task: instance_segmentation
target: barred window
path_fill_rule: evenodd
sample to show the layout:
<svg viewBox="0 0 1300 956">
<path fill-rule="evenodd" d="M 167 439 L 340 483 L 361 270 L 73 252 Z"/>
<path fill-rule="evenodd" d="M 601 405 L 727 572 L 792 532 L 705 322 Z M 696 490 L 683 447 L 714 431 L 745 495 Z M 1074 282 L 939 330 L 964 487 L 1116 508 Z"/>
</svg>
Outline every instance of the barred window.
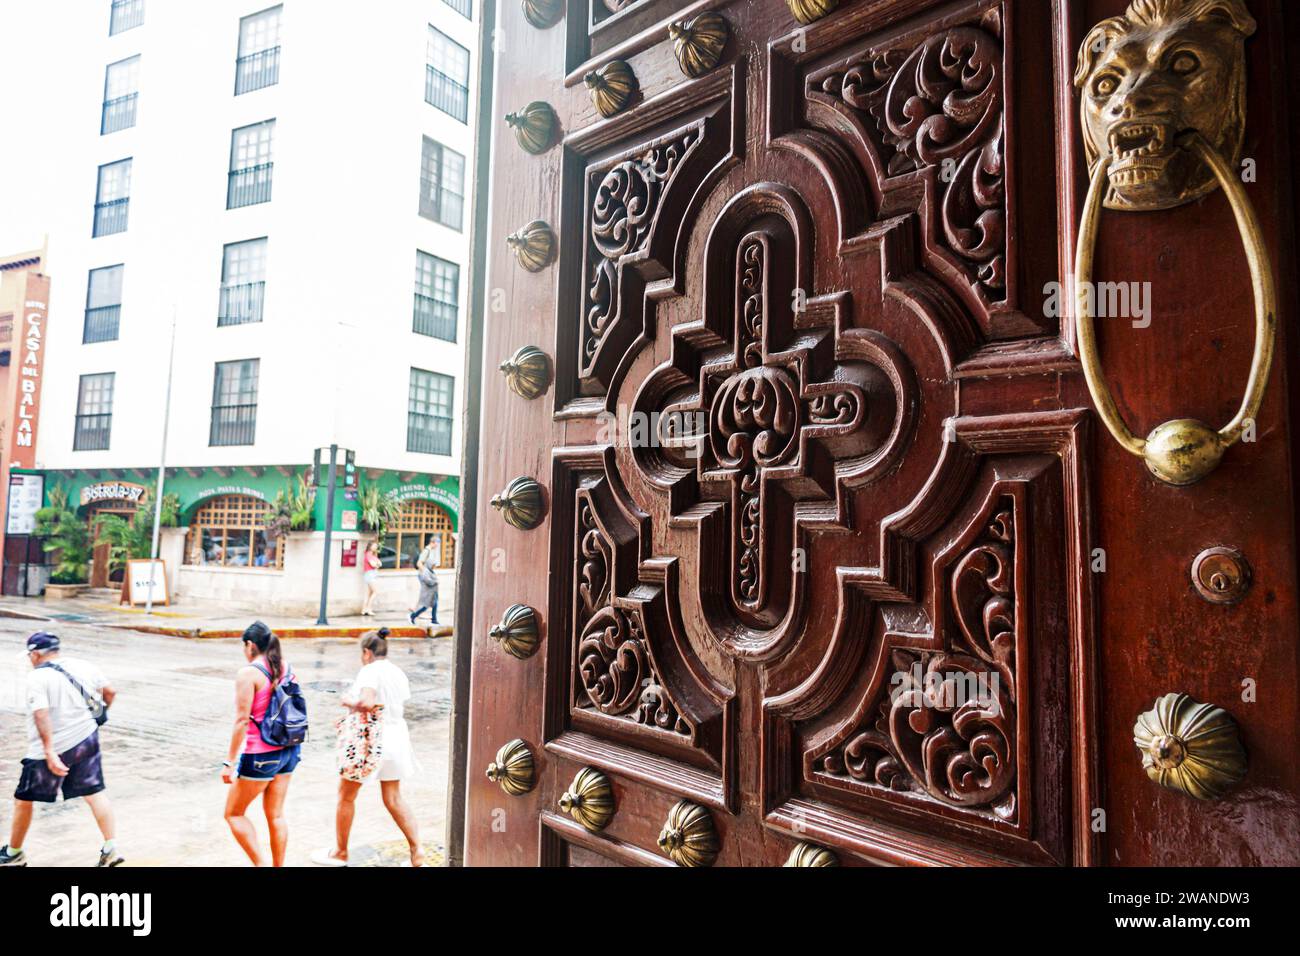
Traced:
<svg viewBox="0 0 1300 956">
<path fill-rule="evenodd" d="M 254 445 L 258 396 L 259 358 L 237 361 L 216 363 L 215 369 L 210 438 L 210 446 Z"/>
<path fill-rule="evenodd" d="M 96 237 L 126 231 L 128 221 L 130 186 L 133 159 L 128 158 L 100 166 L 98 170 L 97 188 L 92 235 Z"/>
<path fill-rule="evenodd" d="M 458 299 L 459 265 L 418 250 L 415 271 L 413 331 L 452 342 L 456 341 L 458 321 Z"/>
<path fill-rule="evenodd" d="M 262 321 L 266 273 L 267 239 L 264 237 L 225 245 L 223 251 L 222 278 L 219 306 L 218 325 L 223 326 Z"/>
<path fill-rule="evenodd" d="M 469 51 L 430 25 L 428 29 L 425 101 L 464 123 L 468 119 Z"/>
<path fill-rule="evenodd" d="M 110 8 L 110 35 L 114 35 L 119 33 L 142 25 L 144 21 L 144 0 L 112 0 Z"/>
<path fill-rule="evenodd" d="M 408 427 L 407 450 L 413 452 L 447 455 L 451 454 L 451 443 L 454 381 L 452 377 L 412 367 L 410 381 L 408 403 Z"/>
<path fill-rule="evenodd" d="M 419 208 L 419 215 L 458 230 L 463 228 L 465 157 L 426 136 L 422 145 Z"/>
<path fill-rule="evenodd" d="M 275 124 L 276 120 L 272 119 L 233 130 L 232 135 L 227 202 L 228 209 L 270 201 L 272 196 L 272 175 L 273 169 L 272 152 Z"/>
<path fill-rule="evenodd" d="M 241 18 L 236 67 L 236 96 L 273 85 L 278 84 L 280 43 L 281 5 Z"/>
<path fill-rule="evenodd" d="M 283 536 L 272 542 L 267 538 L 265 524 L 269 506 L 265 501 L 250 495 L 226 495 L 208 499 L 196 513 L 186 538 L 185 564 L 280 570 L 283 566 Z"/>
<path fill-rule="evenodd" d="M 430 564 L 436 568 L 452 568 L 455 562 L 455 538 L 451 519 L 445 510 L 433 501 L 425 499 L 412 499 L 403 503 L 401 513 L 381 542 L 380 553 L 381 567 L 387 569 L 414 569 L 421 553 L 428 547 L 432 549 Z"/>
<path fill-rule="evenodd" d="M 101 118 L 101 135 L 107 134 L 135 126 L 139 73 L 141 57 L 137 55 L 108 65 L 106 69 L 104 93 Z"/>
<path fill-rule="evenodd" d="M 124 265 L 119 264 L 89 271 L 83 330 L 83 344 L 118 340 L 119 331 Z"/>
<path fill-rule="evenodd" d="M 84 375 L 80 376 L 74 435 L 73 451 L 107 450 L 110 445 L 115 376 L 115 372 Z"/>
</svg>

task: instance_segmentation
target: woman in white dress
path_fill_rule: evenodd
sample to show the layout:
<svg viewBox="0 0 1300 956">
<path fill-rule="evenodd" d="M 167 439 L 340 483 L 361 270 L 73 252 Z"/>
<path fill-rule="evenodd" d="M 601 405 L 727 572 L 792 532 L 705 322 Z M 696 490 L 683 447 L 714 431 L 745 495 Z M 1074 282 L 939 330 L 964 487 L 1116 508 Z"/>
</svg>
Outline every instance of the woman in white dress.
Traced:
<svg viewBox="0 0 1300 956">
<path fill-rule="evenodd" d="M 408 679 L 401 669 L 387 659 L 388 628 L 381 628 L 364 634 L 360 643 L 362 666 L 341 703 L 349 710 L 369 713 L 382 706 L 383 735 L 380 766 L 366 780 L 379 780 L 383 804 L 408 841 L 411 866 L 422 866 L 422 855 L 415 816 L 401 794 L 401 780 L 413 778 L 418 770 L 404 714 L 404 704 L 411 697 Z M 355 812 L 355 800 L 364 783 L 340 778 L 336 819 L 336 847 L 313 852 L 312 862 L 326 866 L 348 866 L 348 842 Z"/>
</svg>

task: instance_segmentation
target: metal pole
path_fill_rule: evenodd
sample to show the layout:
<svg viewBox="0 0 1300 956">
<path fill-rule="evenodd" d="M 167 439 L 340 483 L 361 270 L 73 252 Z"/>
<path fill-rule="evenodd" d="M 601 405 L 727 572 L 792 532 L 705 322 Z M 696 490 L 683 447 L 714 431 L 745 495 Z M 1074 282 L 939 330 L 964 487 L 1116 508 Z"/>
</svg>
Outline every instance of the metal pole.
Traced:
<svg viewBox="0 0 1300 956">
<path fill-rule="evenodd" d="M 338 445 L 333 443 L 330 447 L 330 455 L 327 475 L 328 479 L 327 508 L 320 604 L 317 625 L 327 625 L 327 600 L 331 558 L 330 554 L 334 508 Z"/>
<path fill-rule="evenodd" d="M 160 527 L 164 488 L 167 448 L 173 375 L 176 331 L 176 310 L 173 306 L 173 315 L 169 359 L 160 460 L 156 485 L 155 503 L 150 560 L 149 587 L 146 604 L 146 614 L 152 613 L 156 566 L 160 544 Z"/>
</svg>

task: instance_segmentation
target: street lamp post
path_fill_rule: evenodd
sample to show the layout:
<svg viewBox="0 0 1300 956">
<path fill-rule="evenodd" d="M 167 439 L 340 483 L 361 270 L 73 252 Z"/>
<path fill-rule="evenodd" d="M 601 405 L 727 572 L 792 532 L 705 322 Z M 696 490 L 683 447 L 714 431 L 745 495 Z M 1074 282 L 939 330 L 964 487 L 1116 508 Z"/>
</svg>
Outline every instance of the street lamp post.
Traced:
<svg viewBox="0 0 1300 956">
<path fill-rule="evenodd" d="M 328 484 L 326 520 L 322 576 L 319 611 L 317 625 L 327 625 L 327 603 L 331 556 L 332 528 L 334 520 L 334 509 L 338 444 L 331 444 L 327 477 Z"/>
</svg>

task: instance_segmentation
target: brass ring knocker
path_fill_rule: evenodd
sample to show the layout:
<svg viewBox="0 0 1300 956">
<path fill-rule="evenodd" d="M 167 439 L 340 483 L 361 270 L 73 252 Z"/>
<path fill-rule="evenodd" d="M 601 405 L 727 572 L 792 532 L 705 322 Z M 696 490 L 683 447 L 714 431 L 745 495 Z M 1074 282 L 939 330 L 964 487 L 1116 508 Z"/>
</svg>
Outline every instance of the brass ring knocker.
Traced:
<svg viewBox="0 0 1300 956">
<path fill-rule="evenodd" d="M 1254 421 L 1261 406 L 1274 351 L 1276 326 L 1275 281 L 1258 222 L 1242 186 L 1228 162 L 1194 129 L 1179 136 L 1178 145 L 1191 150 L 1213 171 L 1233 210 L 1251 272 L 1255 309 L 1255 346 L 1244 397 L 1234 418 L 1217 431 L 1195 419 L 1174 419 L 1155 427 L 1145 440 L 1134 435 L 1125 424 L 1106 381 L 1098 353 L 1088 290 L 1091 286 L 1096 236 L 1111 158 L 1109 154 L 1101 155 L 1094 169 L 1082 217 L 1075 259 L 1075 291 L 1078 320 L 1078 344 L 1084 375 L 1098 413 L 1112 435 L 1127 451 L 1144 459 L 1149 470 L 1158 479 L 1172 485 L 1189 485 L 1203 478 L 1216 468 L 1226 450 L 1240 439 L 1248 421 Z"/>
</svg>

